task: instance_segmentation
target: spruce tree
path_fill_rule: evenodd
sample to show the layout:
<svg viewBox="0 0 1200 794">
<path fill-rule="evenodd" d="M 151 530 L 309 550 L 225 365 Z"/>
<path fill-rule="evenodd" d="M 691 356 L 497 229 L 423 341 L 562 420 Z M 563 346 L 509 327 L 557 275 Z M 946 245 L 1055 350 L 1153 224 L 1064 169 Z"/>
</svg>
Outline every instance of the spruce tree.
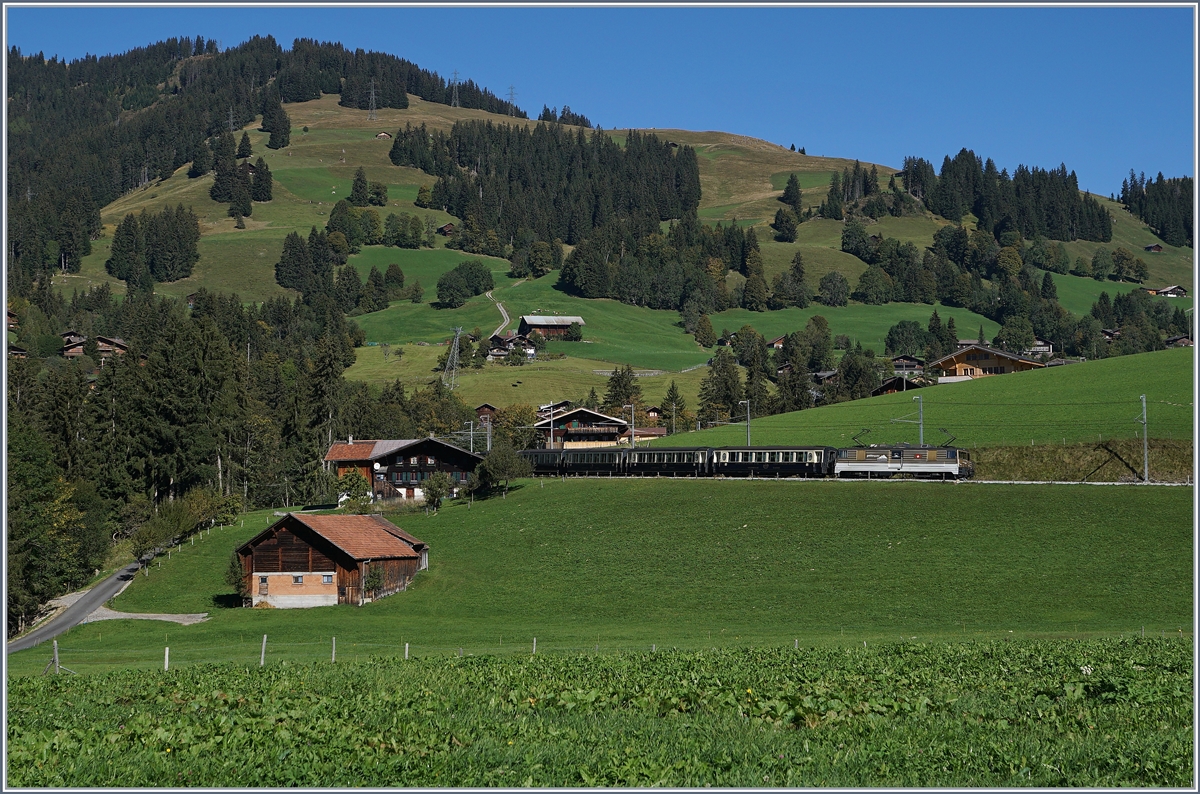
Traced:
<svg viewBox="0 0 1200 794">
<path fill-rule="evenodd" d="M 212 153 L 207 143 L 202 143 L 197 149 L 196 154 L 189 169 L 188 174 L 188 178 L 197 178 L 205 175 L 211 171 L 213 162 Z"/>
<path fill-rule="evenodd" d="M 1044 274 L 1041 286 L 1041 296 L 1043 300 L 1053 301 L 1057 301 L 1057 292 L 1055 283 L 1049 271 Z"/>
<path fill-rule="evenodd" d="M 251 142 L 248 133 L 244 131 L 237 149 L 236 154 L 236 159 L 245 159 L 252 156 L 252 151 Z"/>
<path fill-rule="evenodd" d="M 356 207 L 367 207 L 369 200 L 369 188 L 368 181 L 363 168 L 359 167 L 355 174 L 349 199 L 350 204 Z"/>
<path fill-rule="evenodd" d="M 261 156 L 256 161 L 251 186 L 251 197 L 253 201 L 268 202 L 272 200 L 273 194 L 273 178 L 269 168 Z"/>
<path fill-rule="evenodd" d="M 131 273 L 139 272 L 145 260 L 145 244 L 142 231 L 135 216 L 130 212 L 118 225 L 113 235 L 110 257 L 104 265 L 107 273 L 117 279 L 126 280 Z"/>
<path fill-rule="evenodd" d="M 799 211 L 801 207 L 802 196 L 801 191 L 796 174 L 792 173 L 789 177 L 780 200 L 794 209 Z"/>
<path fill-rule="evenodd" d="M 712 348 L 716 343 L 716 336 L 710 320 L 707 315 L 701 315 L 698 319 L 694 336 L 697 344 L 704 348 Z"/>
</svg>

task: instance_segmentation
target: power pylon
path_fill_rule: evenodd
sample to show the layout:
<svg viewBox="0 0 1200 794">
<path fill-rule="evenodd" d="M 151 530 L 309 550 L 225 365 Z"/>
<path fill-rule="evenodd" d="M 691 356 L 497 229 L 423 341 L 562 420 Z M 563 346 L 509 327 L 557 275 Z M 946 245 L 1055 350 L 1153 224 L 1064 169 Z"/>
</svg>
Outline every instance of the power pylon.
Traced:
<svg viewBox="0 0 1200 794">
<path fill-rule="evenodd" d="M 368 120 L 373 121 L 378 120 L 375 91 L 374 80 L 372 77 L 370 89 Z"/>
<path fill-rule="evenodd" d="M 457 371 L 459 364 L 459 345 L 462 332 L 462 327 L 456 327 L 454 330 L 454 335 L 444 371 L 442 380 L 448 389 L 455 390 L 457 383 Z"/>
<path fill-rule="evenodd" d="M 228 113 L 228 119 L 229 129 L 231 134 L 235 131 L 234 127 L 234 123 L 233 112 L 232 106 L 230 106 Z"/>
<path fill-rule="evenodd" d="M 509 114 L 511 116 L 515 116 L 515 98 L 516 94 L 514 85 L 509 84 L 508 101 L 510 105 Z"/>
<path fill-rule="evenodd" d="M 458 88 L 458 70 L 456 69 L 453 73 L 453 77 L 451 85 L 452 89 L 451 107 L 459 108 L 460 104 Z"/>
</svg>

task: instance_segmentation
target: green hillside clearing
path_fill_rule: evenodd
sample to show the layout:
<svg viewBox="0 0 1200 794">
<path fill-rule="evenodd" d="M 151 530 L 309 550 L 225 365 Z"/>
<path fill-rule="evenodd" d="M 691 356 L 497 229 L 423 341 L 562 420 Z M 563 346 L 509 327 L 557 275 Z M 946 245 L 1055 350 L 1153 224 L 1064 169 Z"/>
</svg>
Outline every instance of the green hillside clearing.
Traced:
<svg viewBox="0 0 1200 794">
<path fill-rule="evenodd" d="M 1150 437 L 1174 439 L 1193 439 L 1192 352 L 1187 349 L 1172 349 L 936 386 L 757 419 L 750 424 L 754 444 L 820 444 L 852 446 L 852 437 L 866 427 L 873 432 L 862 437 L 862 443 L 918 442 L 918 426 L 891 422 L 895 419 L 917 420 L 917 395 L 923 399 L 926 443 L 943 443 L 946 438 L 938 429 L 945 428 L 958 439 L 954 443 L 968 448 L 1020 444 L 1051 444 L 1094 441 L 1103 438 L 1131 438 L 1140 428 L 1140 394 L 1147 394 Z M 741 423 L 687 434 L 655 445 L 667 444 L 718 446 L 745 443 L 745 424 Z"/>
</svg>

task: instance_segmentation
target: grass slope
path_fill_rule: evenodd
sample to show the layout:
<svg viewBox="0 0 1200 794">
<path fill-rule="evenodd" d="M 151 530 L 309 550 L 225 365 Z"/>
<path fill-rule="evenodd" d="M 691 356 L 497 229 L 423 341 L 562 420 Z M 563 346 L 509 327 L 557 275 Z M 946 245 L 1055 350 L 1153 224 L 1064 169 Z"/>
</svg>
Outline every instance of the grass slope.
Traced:
<svg viewBox="0 0 1200 794">
<path fill-rule="evenodd" d="M 967 447 L 1039 443 L 1085 442 L 1113 438 L 1130 438 L 1139 430 L 1140 394 L 1146 394 L 1151 438 L 1193 439 L 1192 352 L 1186 349 L 1173 349 L 935 386 L 909 393 L 898 393 L 752 420 L 752 441 L 756 444 L 825 444 L 850 447 L 853 436 L 865 427 L 873 430 L 862 443 L 918 442 L 917 425 L 892 423 L 893 419 L 917 420 L 916 395 L 923 399 L 926 443 L 942 443 L 941 427 L 958 437 L 954 444 Z M 745 443 L 745 423 L 690 433 L 665 443 L 718 446 Z"/>
<path fill-rule="evenodd" d="M 966 484 L 592 479 L 525 481 L 505 499 L 450 504 L 437 515 L 405 514 L 397 522 L 431 545 L 431 564 L 410 590 L 364 607 L 340 606 L 304 610 L 226 609 L 230 588 L 222 582 L 231 550 L 273 519 L 267 510 L 247 518 L 245 527 L 219 529 L 131 584 L 111 605 L 125 611 L 211 612 L 210 621 L 187 627 L 149 621 L 108 621 L 79 626 L 59 639 L 64 664 L 79 672 L 162 665 L 162 646 L 170 645 L 172 663 L 257 662 L 262 634 L 268 634 L 270 659 L 315 660 L 328 657 L 330 636 L 337 636 L 339 659 L 361 654 L 402 653 L 405 642 L 418 654 L 527 652 L 534 636 L 540 650 L 695 648 L 779 645 L 797 637 L 807 644 L 859 644 L 903 637 L 930 640 L 1114 635 L 1144 625 L 1155 634 L 1192 622 L 1191 489 L 1182 488 L 1103 488 Z M 11 674 L 40 673 L 49 652 L 42 647 L 9 656 Z"/>
</svg>

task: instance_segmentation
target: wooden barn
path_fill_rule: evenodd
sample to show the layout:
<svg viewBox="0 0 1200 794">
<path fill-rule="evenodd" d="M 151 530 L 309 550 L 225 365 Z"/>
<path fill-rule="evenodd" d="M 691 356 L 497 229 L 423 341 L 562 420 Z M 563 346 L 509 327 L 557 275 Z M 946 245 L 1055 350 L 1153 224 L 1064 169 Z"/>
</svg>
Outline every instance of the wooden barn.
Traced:
<svg viewBox="0 0 1200 794">
<path fill-rule="evenodd" d="M 565 337 L 572 322 L 582 327 L 586 324 L 581 316 L 552 316 L 531 315 L 520 317 L 518 335 L 526 336 L 536 329 L 546 340 Z"/>
<path fill-rule="evenodd" d="M 348 603 L 361 605 L 405 589 L 417 572 L 428 568 L 428 546 L 379 516 L 345 515 L 307 515 L 289 513 L 236 550 L 245 576 L 249 603 L 253 606 L 264 604 L 277 608 L 298 608 Z M 373 581 L 372 571 L 380 571 L 377 581 Z"/>
<path fill-rule="evenodd" d="M 436 471 L 444 471 L 450 476 L 455 488 L 451 495 L 456 495 L 458 487 L 465 484 L 469 475 L 482 460 L 481 456 L 448 443 L 433 438 L 398 440 L 355 440 L 351 438 L 346 442 L 334 442 L 324 459 L 327 466 L 331 465 L 338 477 L 355 468 L 371 483 L 373 497 L 380 498 L 424 499 L 422 483 Z"/>
<path fill-rule="evenodd" d="M 449 236 L 453 234 L 456 226 L 452 223 L 447 223 L 437 228 L 436 232 L 444 236 Z"/>
<path fill-rule="evenodd" d="M 1144 251 L 1149 252 L 1156 253 L 1160 253 L 1164 250 L 1162 245 L 1155 243 L 1144 247 Z"/>
<path fill-rule="evenodd" d="M 480 425 L 489 424 L 493 423 L 494 417 L 497 411 L 497 407 L 489 403 L 483 403 L 475 408 L 477 420 Z"/>
<path fill-rule="evenodd" d="M 11 310 L 7 310 L 7 329 L 11 331 L 18 329 L 18 315 Z"/>
</svg>

